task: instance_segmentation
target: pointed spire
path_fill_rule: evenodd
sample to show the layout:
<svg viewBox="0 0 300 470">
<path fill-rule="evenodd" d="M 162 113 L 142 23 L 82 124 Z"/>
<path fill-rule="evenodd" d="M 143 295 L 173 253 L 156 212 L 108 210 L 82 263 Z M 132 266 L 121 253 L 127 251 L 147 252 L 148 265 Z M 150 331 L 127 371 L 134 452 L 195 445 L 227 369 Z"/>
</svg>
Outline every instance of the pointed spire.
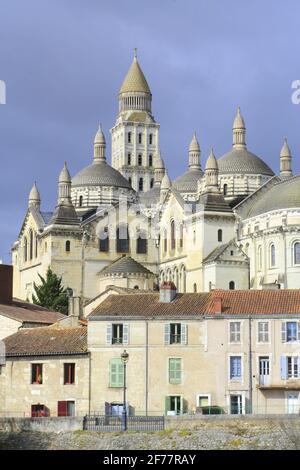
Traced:
<svg viewBox="0 0 300 470">
<path fill-rule="evenodd" d="M 165 171 L 165 174 L 162 180 L 161 186 L 161 190 L 167 190 L 171 187 L 171 183 L 172 184 L 167 171 Z"/>
<path fill-rule="evenodd" d="M 59 183 L 71 183 L 71 177 L 69 171 L 67 167 L 67 164 L 65 160 L 64 166 L 60 174 L 59 179 Z"/>
<path fill-rule="evenodd" d="M 71 177 L 69 171 L 67 167 L 67 163 L 65 162 L 63 168 L 60 173 L 58 183 L 58 205 L 61 204 L 65 203 L 67 204 L 71 203 Z"/>
<path fill-rule="evenodd" d="M 28 204 L 30 208 L 32 205 L 39 209 L 40 207 L 41 201 L 40 194 L 38 190 L 36 182 L 35 181 L 29 194 Z"/>
<path fill-rule="evenodd" d="M 218 176 L 219 172 L 218 165 L 216 158 L 214 154 L 213 148 L 211 148 L 211 151 L 206 163 L 205 172 L 205 183 L 206 189 L 208 189 L 211 191 L 218 191 Z"/>
<path fill-rule="evenodd" d="M 103 133 L 101 124 L 100 123 L 94 140 L 94 158 L 93 163 L 97 163 L 106 162 L 106 143 L 104 133 Z"/>
<path fill-rule="evenodd" d="M 246 139 L 245 141 L 246 133 L 246 129 L 244 120 L 241 114 L 241 112 L 240 107 L 238 107 L 236 116 L 234 120 L 233 127 L 233 147 L 246 147 Z"/>
<path fill-rule="evenodd" d="M 59 176 L 58 185 L 58 198 L 57 205 L 55 209 L 51 218 L 50 224 L 59 225 L 75 225 L 79 224 L 79 220 L 76 213 L 75 209 L 72 203 L 71 196 L 71 177 L 69 172 L 66 161 L 62 170 Z"/>
<path fill-rule="evenodd" d="M 159 152 L 159 153 L 156 157 L 154 163 L 154 185 L 156 186 L 160 186 L 162 181 L 165 174 L 165 165 L 163 160 L 161 156 L 161 152 Z"/>
<path fill-rule="evenodd" d="M 292 157 L 290 149 L 288 143 L 287 138 L 285 138 L 284 141 L 280 154 L 280 176 L 285 177 L 291 177 L 292 175 L 292 164 L 291 166 L 292 161 Z"/>
<path fill-rule="evenodd" d="M 216 158 L 214 154 L 213 147 L 212 147 L 208 158 L 206 164 L 205 170 L 218 170 L 218 164 Z"/>
<path fill-rule="evenodd" d="M 189 148 L 189 168 L 192 169 L 201 169 L 200 160 L 200 153 L 201 155 L 200 146 L 196 136 L 196 132 L 194 132 Z"/>
</svg>

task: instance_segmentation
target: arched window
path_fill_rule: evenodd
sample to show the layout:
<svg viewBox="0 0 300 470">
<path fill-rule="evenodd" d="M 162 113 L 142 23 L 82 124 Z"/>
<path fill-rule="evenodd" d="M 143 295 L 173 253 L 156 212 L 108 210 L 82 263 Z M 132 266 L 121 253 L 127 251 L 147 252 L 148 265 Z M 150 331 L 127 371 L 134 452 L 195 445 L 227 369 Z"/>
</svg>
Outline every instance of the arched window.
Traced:
<svg viewBox="0 0 300 470">
<path fill-rule="evenodd" d="M 182 248 L 183 248 L 183 224 L 180 224 L 179 242 L 179 247 Z"/>
<path fill-rule="evenodd" d="M 128 144 L 129 143 L 131 143 L 131 132 L 128 132 L 127 137 Z"/>
<path fill-rule="evenodd" d="M 79 207 L 82 207 L 83 205 L 83 198 L 82 194 L 79 198 Z"/>
<path fill-rule="evenodd" d="M 128 253 L 129 251 L 129 235 L 128 226 L 124 224 L 120 225 L 117 229 L 116 238 L 116 251 L 119 252 L 124 253 Z"/>
<path fill-rule="evenodd" d="M 270 246 L 270 267 L 274 267 L 276 263 L 276 254 L 275 245 L 272 243 Z"/>
<path fill-rule="evenodd" d="M 218 229 L 218 242 L 222 242 L 223 236 L 222 238 L 223 233 L 222 235 L 222 229 Z"/>
<path fill-rule="evenodd" d="M 30 242 L 29 249 L 29 259 L 32 260 L 33 258 L 33 245 L 34 243 L 33 232 L 34 231 L 30 230 L 29 239 L 29 244 Z"/>
<path fill-rule="evenodd" d="M 179 275 L 177 267 L 174 272 L 174 282 L 177 289 L 178 291 L 179 287 Z"/>
<path fill-rule="evenodd" d="M 66 252 L 70 252 L 71 250 L 71 243 L 68 239 L 65 244 L 65 250 Z"/>
<path fill-rule="evenodd" d="M 142 166 L 142 156 L 140 153 L 138 156 L 138 166 Z"/>
<path fill-rule="evenodd" d="M 27 239 L 25 236 L 24 238 L 24 261 L 26 262 L 28 258 L 27 259 L 28 247 Z"/>
<path fill-rule="evenodd" d="M 186 271 L 185 266 L 182 266 L 181 271 L 181 276 L 182 288 L 181 292 L 185 293 L 186 291 Z"/>
<path fill-rule="evenodd" d="M 142 231 L 139 231 L 137 235 L 137 241 L 136 250 L 137 254 L 146 254 L 147 252 L 147 241 L 146 232 Z"/>
<path fill-rule="evenodd" d="M 225 184 L 223 186 L 223 192 L 224 196 L 226 196 L 228 192 L 228 186 L 229 185 Z"/>
<path fill-rule="evenodd" d="M 127 164 L 130 165 L 131 165 L 131 153 L 128 153 L 127 158 Z"/>
<path fill-rule="evenodd" d="M 174 220 L 172 220 L 170 225 L 171 237 L 171 249 L 174 250 L 176 245 L 175 228 L 175 224 Z"/>
<path fill-rule="evenodd" d="M 153 158 L 151 153 L 149 156 L 149 167 L 152 167 L 153 165 Z"/>
<path fill-rule="evenodd" d="M 152 145 L 153 141 L 153 134 L 151 134 L 153 133 L 149 134 L 149 144 Z"/>
<path fill-rule="evenodd" d="M 213 290 L 212 289 L 212 281 L 209 281 L 209 291 Z"/>
<path fill-rule="evenodd" d="M 257 256 L 258 270 L 261 271 L 262 269 L 262 247 L 261 245 L 258 247 Z"/>
<path fill-rule="evenodd" d="M 143 178 L 139 178 L 139 191 L 143 191 Z"/>
<path fill-rule="evenodd" d="M 138 290 L 139 288 L 140 287 L 136 285 L 135 284 L 134 289 Z"/>
<path fill-rule="evenodd" d="M 229 290 L 235 290 L 235 282 L 234 281 L 230 281 L 229 284 Z"/>
<path fill-rule="evenodd" d="M 138 143 L 141 144 L 142 142 L 142 133 L 139 133 L 138 136 Z"/>
<path fill-rule="evenodd" d="M 46 254 L 47 252 L 47 242 L 45 242 L 44 246 L 44 250 Z"/>
<path fill-rule="evenodd" d="M 197 285 L 195 282 L 193 285 L 193 289 L 194 293 L 197 293 Z"/>
<path fill-rule="evenodd" d="M 35 234 L 35 258 L 39 257 L 38 256 L 38 240 L 36 232 Z"/>
<path fill-rule="evenodd" d="M 152 189 L 154 185 L 154 178 L 151 178 L 150 183 L 150 189 Z"/>
<path fill-rule="evenodd" d="M 109 240 L 108 227 L 105 227 L 101 232 L 99 238 L 99 251 L 102 252 L 108 252 L 109 250 Z"/>
<path fill-rule="evenodd" d="M 293 260 L 295 265 L 296 265 L 300 264 L 300 242 L 295 242 L 293 248 Z"/>
<path fill-rule="evenodd" d="M 167 250 L 167 230 L 164 230 L 164 251 L 166 254 Z"/>
<path fill-rule="evenodd" d="M 130 177 L 129 176 L 128 181 L 130 185 L 131 187 L 132 185 L 132 178 Z"/>
</svg>

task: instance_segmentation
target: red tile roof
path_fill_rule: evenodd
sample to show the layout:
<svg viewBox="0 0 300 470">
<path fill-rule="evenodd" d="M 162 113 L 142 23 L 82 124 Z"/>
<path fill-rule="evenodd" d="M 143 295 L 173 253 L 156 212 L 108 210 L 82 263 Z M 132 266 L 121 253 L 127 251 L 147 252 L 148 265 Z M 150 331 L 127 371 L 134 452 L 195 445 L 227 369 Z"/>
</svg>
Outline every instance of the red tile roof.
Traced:
<svg viewBox="0 0 300 470">
<path fill-rule="evenodd" d="M 221 298 L 222 306 L 222 314 L 234 315 L 245 314 L 251 314 L 255 315 L 264 314 L 300 314 L 300 290 L 284 290 L 272 291 L 260 290 L 230 291 L 217 290 L 207 293 L 199 293 L 177 294 L 176 298 L 170 303 L 164 303 L 160 302 L 158 293 L 147 294 L 123 295 L 112 295 L 108 297 L 89 315 L 89 318 L 105 316 L 138 316 L 153 317 L 183 315 L 212 315 L 215 313 L 214 306 L 214 299 Z"/>
<path fill-rule="evenodd" d="M 50 325 L 66 317 L 64 315 L 58 312 L 50 311 L 43 307 L 26 302 L 20 300 L 14 299 L 12 304 L 0 304 L 0 315 L 2 315 L 20 322 L 23 323 L 30 323 L 45 324 Z"/>
<path fill-rule="evenodd" d="M 49 327 L 27 328 L 19 330 L 18 332 L 4 339 L 7 357 L 20 356 L 34 356 L 57 355 L 83 354 L 87 352 L 87 327 L 62 328 L 51 326 Z"/>
</svg>

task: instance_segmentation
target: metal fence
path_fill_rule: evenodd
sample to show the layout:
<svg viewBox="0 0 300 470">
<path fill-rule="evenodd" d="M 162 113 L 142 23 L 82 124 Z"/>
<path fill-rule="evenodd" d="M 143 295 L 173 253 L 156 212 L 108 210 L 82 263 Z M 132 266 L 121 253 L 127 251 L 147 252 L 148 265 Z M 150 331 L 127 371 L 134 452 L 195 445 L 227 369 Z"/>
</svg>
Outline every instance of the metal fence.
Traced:
<svg viewBox="0 0 300 470">
<path fill-rule="evenodd" d="M 122 430 L 122 420 L 121 416 L 93 415 L 86 415 L 83 420 L 83 430 L 106 432 L 117 432 Z M 157 431 L 164 430 L 165 426 L 165 420 L 164 416 L 127 416 L 126 420 L 127 424 L 127 430 L 138 431 Z"/>
</svg>

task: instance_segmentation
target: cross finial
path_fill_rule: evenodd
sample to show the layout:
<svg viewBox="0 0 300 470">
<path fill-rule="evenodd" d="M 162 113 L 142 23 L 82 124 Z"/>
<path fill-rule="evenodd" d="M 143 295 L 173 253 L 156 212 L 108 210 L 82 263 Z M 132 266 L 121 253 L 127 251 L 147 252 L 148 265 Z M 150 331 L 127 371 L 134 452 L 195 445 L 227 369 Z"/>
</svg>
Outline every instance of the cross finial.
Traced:
<svg viewBox="0 0 300 470">
<path fill-rule="evenodd" d="M 134 58 L 137 59 L 137 48 L 134 48 Z"/>
</svg>

